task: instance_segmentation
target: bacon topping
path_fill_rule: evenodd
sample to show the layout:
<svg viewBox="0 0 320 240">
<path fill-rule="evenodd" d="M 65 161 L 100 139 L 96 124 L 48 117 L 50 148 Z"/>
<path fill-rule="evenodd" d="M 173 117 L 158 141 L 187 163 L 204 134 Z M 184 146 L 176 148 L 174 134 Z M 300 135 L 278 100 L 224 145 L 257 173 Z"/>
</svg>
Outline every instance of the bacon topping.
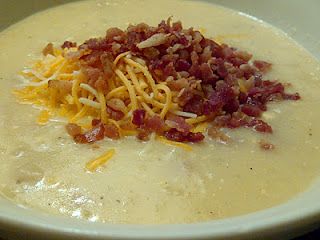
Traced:
<svg viewBox="0 0 320 240">
<path fill-rule="evenodd" d="M 182 111 L 195 114 L 199 116 L 206 115 L 214 124 L 215 128 L 209 131 L 209 135 L 224 142 L 229 141 L 216 127 L 223 127 L 232 128 L 246 127 L 262 133 L 272 133 L 272 127 L 260 119 L 263 112 L 267 110 L 267 104 L 272 101 L 291 100 L 300 100 L 299 93 L 289 94 L 285 92 L 286 85 L 276 81 L 263 79 L 264 74 L 271 69 L 272 64 L 259 60 L 252 60 L 252 54 L 214 41 L 206 38 L 199 32 L 191 28 L 184 30 L 180 21 L 172 23 L 170 18 L 166 21 L 160 22 L 157 27 L 151 27 L 144 23 L 129 27 L 124 31 L 117 28 L 111 28 L 107 30 L 105 37 L 90 39 L 79 47 L 82 72 L 87 76 L 89 84 L 93 87 L 104 92 L 108 92 L 108 82 L 114 75 L 114 68 L 113 61 L 119 54 L 129 51 L 131 55 L 143 60 L 157 82 L 165 82 L 170 89 L 177 92 L 174 99 Z M 138 109 L 132 113 L 132 124 L 139 132 L 137 137 L 142 140 L 148 139 L 151 132 L 155 132 L 171 140 L 182 142 L 200 142 L 204 137 L 202 133 L 190 133 L 191 126 L 185 122 L 185 118 L 174 116 L 167 116 L 164 120 L 157 116 L 148 116 L 144 110 Z M 100 128 L 104 128 L 107 136 L 114 139 L 120 137 L 116 133 L 114 125 L 108 126 L 98 124 L 94 129 L 77 137 L 77 142 L 88 142 L 101 138 Z M 110 99 L 106 106 L 109 117 L 115 120 L 123 119 L 125 115 L 125 109 L 128 104 L 119 99 Z M 66 41 L 61 48 L 68 48 L 76 46 L 76 43 Z M 52 81 L 51 85 L 59 84 Z"/>
<path fill-rule="evenodd" d="M 83 144 L 88 143 L 92 143 L 103 139 L 105 135 L 105 129 L 104 124 L 100 121 L 97 123 L 96 121 L 92 129 L 88 131 L 83 134 L 78 134 L 74 136 L 74 141 L 77 143 Z"/>
<path fill-rule="evenodd" d="M 133 114 L 132 123 L 135 124 L 135 125 L 140 127 L 141 126 L 144 124 L 144 119 L 146 114 L 145 110 L 139 109 L 138 109 L 134 111 L 133 110 Z"/>
<path fill-rule="evenodd" d="M 68 134 L 73 137 L 77 135 L 81 134 L 81 127 L 76 124 L 72 123 L 70 123 L 66 125 L 66 129 Z"/>
</svg>

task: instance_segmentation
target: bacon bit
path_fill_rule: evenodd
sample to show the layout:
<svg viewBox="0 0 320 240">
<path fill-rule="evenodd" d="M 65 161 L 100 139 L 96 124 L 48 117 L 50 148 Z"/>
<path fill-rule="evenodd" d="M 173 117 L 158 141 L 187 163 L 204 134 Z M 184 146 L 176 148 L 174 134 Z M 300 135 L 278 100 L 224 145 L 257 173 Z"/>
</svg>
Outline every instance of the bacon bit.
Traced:
<svg viewBox="0 0 320 240">
<path fill-rule="evenodd" d="M 79 134 L 74 136 L 74 141 L 79 144 L 92 143 L 103 139 L 105 135 L 105 128 L 103 123 L 101 122 L 96 125 L 90 130 L 83 134 Z"/>
<path fill-rule="evenodd" d="M 215 126 L 211 126 L 208 130 L 208 135 L 214 139 L 215 139 L 224 144 L 228 144 L 232 142 L 232 139 L 223 132 L 217 127 Z"/>
<path fill-rule="evenodd" d="M 42 50 L 42 54 L 45 56 L 49 55 L 47 54 L 54 55 L 54 48 L 52 43 L 48 43 L 44 49 Z"/>
<path fill-rule="evenodd" d="M 120 133 L 118 127 L 113 124 L 107 124 L 105 125 L 104 126 L 104 135 L 107 137 L 115 140 L 120 138 Z"/>
<path fill-rule="evenodd" d="M 68 48 L 72 48 L 77 46 L 77 43 L 69 41 L 65 41 L 61 46 L 62 49 Z"/>
<path fill-rule="evenodd" d="M 143 126 L 141 127 L 148 131 L 155 132 L 160 135 L 162 134 L 165 128 L 165 124 L 163 120 L 158 115 L 154 115 L 154 116 L 148 118 L 148 117 L 146 118 Z"/>
<path fill-rule="evenodd" d="M 200 132 L 195 133 L 191 132 L 189 132 L 186 138 L 187 143 L 188 142 L 192 142 L 195 143 L 203 141 L 204 137 L 204 135 Z"/>
<path fill-rule="evenodd" d="M 106 52 L 102 54 L 101 53 L 100 60 L 102 65 L 105 78 L 110 79 L 114 76 L 114 69 L 115 67 L 113 63 L 114 58 L 113 57 L 111 53 Z"/>
<path fill-rule="evenodd" d="M 286 100 L 296 100 L 294 101 L 299 100 L 301 99 L 301 95 L 300 97 L 299 93 L 296 93 L 292 94 L 283 94 L 283 98 Z"/>
<path fill-rule="evenodd" d="M 91 122 L 92 127 L 94 127 L 100 124 L 101 122 L 101 120 L 99 119 L 93 119 Z"/>
<path fill-rule="evenodd" d="M 188 132 L 190 133 L 184 133 L 180 132 L 176 129 L 173 128 L 168 131 L 165 132 L 164 135 L 168 140 L 179 142 L 199 142 L 203 141 L 204 137 L 205 136 L 201 133 L 200 132 L 196 133 Z"/>
<path fill-rule="evenodd" d="M 142 129 L 141 129 L 138 131 L 137 138 L 138 139 L 142 141 L 148 141 L 150 137 L 150 132 L 146 130 Z"/>
<path fill-rule="evenodd" d="M 185 140 L 185 135 L 177 130 L 172 128 L 173 129 L 169 129 L 171 130 L 165 132 L 164 135 L 168 140 L 179 142 L 184 142 Z"/>
<path fill-rule="evenodd" d="M 108 113 L 110 118 L 117 121 L 121 120 L 126 115 L 123 112 L 114 110 L 108 106 L 106 109 L 107 113 Z"/>
<path fill-rule="evenodd" d="M 253 119 L 249 122 L 247 124 L 248 127 L 252 127 L 255 130 L 259 132 L 266 133 L 272 133 L 273 131 L 272 132 L 272 127 L 262 120 L 258 119 L 254 119 L 256 118 Z"/>
<path fill-rule="evenodd" d="M 71 93 L 72 87 L 72 83 L 71 81 L 55 80 L 50 80 L 48 83 L 48 88 L 51 89 L 55 89 L 59 91 L 62 95 L 67 95 L 65 94 Z"/>
<path fill-rule="evenodd" d="M 257 106 L 248 104 L 244 104 L 241 108 L 241 111 L 247 115 L 250 116 L 254 117 L 258 117 L 261 116 L 262 110 Z"/>
<path fill-rule="evenodd" d="M 136 109 L 138 110 L 133 111 L 132 123 L 137 126 L 139 127 L 143 125 L 144 123 L 145 116 L 146 114 L 145 110 L 140 109 Z"/>
<path fill-rule="evenodd" d="M 267 105 L 270 101 L 291 100 L 300 100 L 299 93 L 291 94 L 285 93 L 285 85 L 275 81 L 263 79 L 264 74 L 271 69 L 272 65 L 267 62 L 258 60 L 251 62 L 252 54 L 236 49 L 225 44 L 221 44 L 206 38 L 198 31 L 191 29 L 183 29 L 181 22 L 171 23 L 170 17 L 167 21 L 163 21 L 156 27 L 151 27 L 143 23 L 133 26 L 129 26 L 126 31 L 115 28 L 108 29 L 105 37 L 90 39 L 78 47 L 81 69 L 88 79 L 89 85 L 104 92 L 108 92 L 108 80 L 114 76 L 113 60 L 120 54 L 129 51 L 138 58 L 143 60 L 157 82 L 166 82 L 170 89 L 179 93 L 175 99 L 183 111 L 193 113 L 199 116 L 206 115 L 219 127 L 237 128 L 242 127 L 247 127 L 263 133 L 272 133 L 271 126 L 259 119 L 263 111 L 267 111 Z M 157 117 L 149 117 L 144 110 L 137 110 L 133 112 L 132 125 L 139 130 L 138 138 L 144 140 L 148 139 L 151 132 L 163 133 L 165 128 L 163 120 Z M 164 133 L 168 139 L 180 141 L 201 141 L 203 134 L 189 134 L 188 128 L 180 121 L 173 121 L 167 118 L 167 125 L 172 128 Z M 110 118 L 117 120 L 123 119 L 126 102 L 122 103 L 113 100 L 106 104 Z M 62 47 L 71 47 L 75 43 L 65 42 Z M 213 131 L 212 135 L 218 134 Z"/>
<path fill-rule="evenodd" d="M 197 114 L 199 116 L 203 115 L 204 111 L 205 111 L 204 106 L 204 101 L 202 97 L 198 95 L 195 95 L 184 105 L 183 110 L 184 112 L 188 112 Z"/>
<path fill-rule="evenodd" d="M 191 128 L 191 125 L 188 124 L 183 117 L 176 116 L 174 115 L 170 115 L 165 122 L 165 124 L 171 128 L 174 128 L 178 130 L 179 132 L 186 133 L 190 132 Z"/>
<path fill-rule="evenodd" d="M 255 60 L 253 63 L 255 67 L 259 69 L 261 72 L 265 73 L 269 71 L 271 69 L 272 65 L 273 64 L 263 61 L 259 60 Z"/>
<path fill-rule="evenodd" d="M 176 71 L 188 71 L 190 69 L 191 65 L 189 62 L 183 59 L 179 59 L 176 63 L 175 67 L 176 69 Z"/>
<path fill-rule="evenodd" d="M 76 124 L 72 123 L 68 123 L 66 126 L 66 129 L 69 135 L 73 137 L 75 137 L 77 135 L 81 134 L 81 127 Z"/>
<path fill-rule="evenodd" d="M 275 149 L 275 145 L 272 144 L 264 140 L 261 140 L 259 143 L 261 149 L 264 150 L 271 150 Z"/>
</svg>

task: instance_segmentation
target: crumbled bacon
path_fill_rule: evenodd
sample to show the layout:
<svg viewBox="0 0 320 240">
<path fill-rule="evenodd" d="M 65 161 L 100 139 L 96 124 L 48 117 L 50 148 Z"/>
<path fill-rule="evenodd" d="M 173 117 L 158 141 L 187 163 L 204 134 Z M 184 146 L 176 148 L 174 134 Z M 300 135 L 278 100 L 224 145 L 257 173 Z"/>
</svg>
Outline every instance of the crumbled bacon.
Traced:
<svg viewBox="0 0 320 240">
<path fill-rule="evenodd" d="M 197 143 L 195 142 L 200 142 L 204 139 L 204 135 L 201 133 L 200 132 L 196 133 L 191 132 L 185 133 L 181 132 L 174 128 L 169 129 L 171 130 L 165 132 L 164 135 L 168 140 L 179 142 L 192 142 Z"/>
<path fill-rule="evenodd" d="M 143 125 L 144 123 L 144 119 L 146 114 L 145 110 L 140 109 L 136 109 L 138 110 L 133 111 L 133 114 L 132 123 L 139 127 Z"/>
<path fill-rule="evenodd" d="M 262 111 L 258 106 L 248 104 L 244 104 L 241 108 L 241 111 L 247 115 L 250 116 L 255 117 L 259 117 L 261 115 Z"/>
<path fill-rule="evenodd" d="M 195 143 L 203 141 L 204 137 L 204 135 L 200 132 L 195 133 L 191 132 L 190 131 L 186 137 L 186 141 L 189 142 L 191 142 Z"/>
<path fill-rule="evenodd" d="M 104 135 L 109 138 L 114 139 L 119 139 L 120 137 L 120 133 L 118 127 L 113 124 L 108 124 L 104 125 Z"/>
<path fill-rule="evenodd" d="M 147 117 L 144 122 L 144 126 L 143 124 L 142 128 L 148 131 L 155 132 L 161 135 L 163 132 L 165 127 L 165 123 L 164 122 L 158 115 L 155 115 L 151 117 Z"/>
<path fill-rule="evenodd" d="M 78 48 L 82 72 L 86 75 L 91 86 L 106 93 L 109 88 L 108 82 L 114 75 L 113 60 L 120 54 L 130 50 L 130 54 L 144 61 L 157 83 L 165 81 L 169 88 L 177 93 L 174 99 L 183 111 L 195 114 L 199 116 L 206 115 L 214 123 L 215 127 L 223 127 L 232 128 L 247 127 L 263 133 L 272 133 L 272 127 L 265 122 L 259 119 L 262 113 L 267 110 L 267 105 L 270 101 L 293 100 L 299 100 L 301 96 L 297 93 L 289 94 L 285 92 L 286 85 L 273 80 L 267 80 L 263 78 L 264 74 L 271 69 L 272 65 L 267 62 L 259 60 L 252 60 L 252 54 L 206 38 L 199 32 L 192 28 L 183 29 L 181 22 L 172 23 L 170 18 L 166 21 L 161 21 L 155 28 L 143 23 L 136 25 L 131 25 L 124 31 L 117 28 L 111 28 L 107 30 L 105 37 L 89 39 Z M 167 116 L 163 121 L 159 116 L 148 116 L 144 110 L 135 110 L 132 114 L 132 126 L 138 129 L 138 138 L 142 140 L 148 139 L 151 132 L 165 135 L 168 139 L 182 142 L 187 141 L 196 142 L 203 140 L 203 133 L 190 133 L 190 127 L 185 122 L 183 118 L 177 117 L 173 119 Z M 123 109 L 130 103 L 110 100 L 106 107 L 110 118 L 117 120 L 123 119 L 124 115 Z M 66 41 L 61 48 L 76 47 L 76 43 Z M 212 136 L 221 134 L 215 130 L 210 131 Z M 85 135 L 80 135 L 78 141 L 82 141 Z M 167 127 L 172 128 L 164 132 Z M 228 139 L 222 136 L 223 141 Z"/>
<path fill-rule="evenodd" d="M 141 129 L 138 131 L 137 138 L 138 139 L 142 141 L 148 141 L 150 136 L 150 132 L 146 130 L 142 129 Z"/>
<path fill-rule="evenodd" d="M 105 135 L 105 128 L 103 123 L 101 122 L 100 121 L 97 125 L 93 126 L 94 127 L 90 130 L 83 134 L 78 134 L 74 136 L 74 141 L 77 143 L 83 144 L 88 143 L 92 143 L 103 139 Z"/>
<path fill-rule="evenodd" d="M 77 135 L 81 134 L 81 127 L 76 124 L 72 123 L 70 123 L 66 125 L 66 129 L 69 135 L 73 137 Z"/>
<path fill-rule="evenodd" d="M 117 121 L 121 120 L 125 115 L 123 112 L 115 110 L 114 109 L 109 107 L 108 105 L 106 109 L 107 110 L 107 114 L 108 113 L 110 118 Z"/>
<path fill-rule="evenodd" d="M 273 150 L 275 147 L 275 145 L 264 140 L 261 140 L 259 143 L 261 149 L 264 150 Z"/>
<path fill-rule="evenodd" d="M 224 144 L 228 144 L 229 143 L 232 141 L 230 137 L 223 132 L 216 126 L 211 126 L 208 130 L 208 135 L 214 139 L 215 139 Z"/>
<path fill-rule="evenodd" d="M 264 61 L 258 60 L 257 60 L 253 62 L 254 66 L 260 70 L 260 71 L 264 73 L 270 70 L 272 65 L 272 64 L 269 63 Z"/>
<path fill-rule="evenodd" d="M 54 50 L 53 45 L 52 43 L 48 43 L 44 49 L 42 50 L 42 54 L 45 56 L 49 55 L 47 54 L 54 55 Z"/>
<path fill-rule="evenodd" d="M 256 118 L 253 119 L 249 122 L 247 124 L 248 127 L 252 127 L 255 130 L 259 132 L 266 133 L 272 133 L 272 127 L 268 124 L 262 120 L 258 119 L 254 119 Z"/>
<path fill-rule="evenodd" d="M 65 41 L 61 46 L 62 49 L 66 48 L 70 48 L 78 46 L 77 45 L 77 43 L 69 41 Z"/>
<path fill-rule="evenodd" d="M 69 93 L 71 93 L 72 87 L 72 83 L 71 81 L 55 80 L 49 80 L 48 84 L 48 88 L 50 89 L 54 89 L 61 93 L 61 94 L 65 96 L 66 95 Z"/>
<path fill-rule="evenodd" d="M 167 126 L 171 127 L 169 128 L 174 128 L 178 130 L 179 132 L 186 133 L 190 132 L 191 128 L 191 126 L 187 123 L 183 117 L 176 116 L 174 115 L 170 115 L 165 122 Z"/>
</svg>

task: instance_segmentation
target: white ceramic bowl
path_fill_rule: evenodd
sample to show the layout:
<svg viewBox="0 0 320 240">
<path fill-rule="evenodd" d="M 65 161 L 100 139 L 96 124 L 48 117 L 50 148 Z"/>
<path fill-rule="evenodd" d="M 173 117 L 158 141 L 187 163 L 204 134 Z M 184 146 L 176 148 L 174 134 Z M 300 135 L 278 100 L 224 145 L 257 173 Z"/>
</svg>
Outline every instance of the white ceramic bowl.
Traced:
<svg viewBox="0 0 320 240">
<path fill-rule="evenodd" d="M 0 199 L 0 236 L 11 240 L 16 239 L 137 239 L 198 239 L 221 239 L 225 240 L 234 239 L 278 239 L 285 240 L 304 233 L 320 226 L 320 180 L 306 191 L 290 201 L 284 204 L 248 215 L 203 223 L 183 225 L 159 225 L 155 226 L 131 225 L 112 225 L 97 223 L 92 223 L 68 218 L 51 216 L 31 210 L 21 208 L 4 199 Z M 279 1 L 275 0 L 264 1 L 252 0 L 212 0 L 212 2 L 226 6 L 246 13 L 255 16 L 280 28 L 320 59 L 320 31 L 318 31 L 320 0 L 283 0 Z M 22 1 L 18 0 L 0 0 L 1 5 L 0 12 L 1 28 L 38 10 L 66 1 L 54 0 L 43 1 L 33 0 Z"/>
</svg>

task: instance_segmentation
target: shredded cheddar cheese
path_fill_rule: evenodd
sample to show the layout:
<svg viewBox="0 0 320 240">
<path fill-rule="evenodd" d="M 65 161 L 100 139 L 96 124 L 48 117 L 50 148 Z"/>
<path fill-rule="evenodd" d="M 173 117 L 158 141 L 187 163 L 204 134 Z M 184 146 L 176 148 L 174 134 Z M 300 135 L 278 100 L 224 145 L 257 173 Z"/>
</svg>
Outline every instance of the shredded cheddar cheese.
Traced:
<svg viewBox="0 0 320 240">
<path fill-rule="evenodd" d="M 39 125 L 44 125 L 49 121 L 50 115 L 49 111 L 45 110 L 43 110 L 40 112 L 40 116 L 39 114 L 37 121 Z"/>
<path fill-rule="evenodd" d="M 165 144 L 166 144 L 177 147 L 181 148 L 187 151 L 192 151 L 192 147 L 189 145 L 184 143 L 172 141 L 167 139 L 162 136 L 158 136 L 156 139 L 161 142 Z"/>
<path fill-rule="evenodd" d="M 110 159 L 111 159 L 114 154 L 115 154 L 115 150 L 113 149 L 111 149 L 99 157 L 90 161 L 86 164 L 86 170 L 93 172 L 95 171 L 104 164 Z"/>
<path fill-rule="evenodd" d="M 173 91 L 168 87 L 166 82 L 156 82 L 149 71 L 144 60 L 132 56 L 130 52 L 121 53 L 115 59 L 113 63 L 114 76 L 108 80 L 108 91 L 102 91 L 90 85 L 86 76 L 82 71 L 80 62 L 78 58 L 66 57 L 79 50 L 76 48 L 57 49 L 53 50 L 53 55 L 49 54 L 36 61 L 31 67 L 27 68 L 21 72 L 24 82 L 21 88 L 14 90 L 14 94 L 17 96 L 21 103 L 36 104 L 44 107 L 37 120 L 38 124 L 43 125 L 47 123 L 52 117 L 59 116 L 67 118 L 69 122 L 77 124 L 84 129 L 90 129 L 92 119 L 99 119 L 104 123 L 116 126 L 121 137 L 128 136 L 137 135 L 138 131 L 133 129 L 129 130 L 121 127 L 132 124 L 132 113 L 137 109 L 144 109 L 149 116 L 159 115 L 164 121 L 169 113 L 186 118 L 186 122 L 191 125 L 193 132 L 204 132 L 207 126 L 203 123 L 208 119 L 206 116 L 198 116 L 194 113 L 184 112 L 180 106 L 175 102 L 178 93 Z M 114 120 L 107 109 L 110 103 L 119 101 L 123 103 L 121 111 L 124 115 L 121 120 Z M 193 150 L 189 145 L 168 140 L 163 137 L 159 137 L 158 140 L 166 144 L 182 148 L 188 151 Z M 98 163 L 104 162 L 106 158 L 102 157 L 87 164 L 89 169 L 95 169 Z"/>
<path fill-rule="evenodd" d="M 208 126 L 208 123 L 207 122 L 203 122 L 199 124 L 194 127 L 191 131 L 194 133 L 200 132 L 203 133 L 207 130 Z"/>
<path fill-rule="evenodd" d="M 68 118 L 70 123 L 83 124 L 81 121 L 89 117 L 93 117 L 101 119 L 103 123 L 108 123 L 110 118 L 106 108 L 107 102 L 115 98 L 129 103 L 123 111 L 126 115 L 122 121 L 131 121 L 131 113 L 137 109 L 144 109 L 151 116 L 158 114 L 163 120 L 169 112 L 187 118 L 187 122 L 192 125 L 207 120 L 202 116 L 198 117 L 196 114 L 183 112 L 173 100 L 174 95 L 165 82 L 160 83 L 156 83 L 142 59 L 135 58 L 131 56 L 130 52 L 126 52 L 118 55 L 113 62 L 115 67 L 115 77 L 110 79 L 109 90 L 106 94 L 89 85 L 85 76 L 81 71 L 80 65 L 78 61 L 71 58 L 65 58 L 69 54 L 75 52 L 78 48 L 71 48 L 69 49 L 54 49 L 54 55 L 49 54 L 41 59 L 35 62 L 32 67 L 22 71 L 21 76 L 25 78 L 26 85 L 22 88 L 13 91 L 23 103 L 28 103 L 41 105 L 46 107 L 53 114 L 46 116 L 49 118 L 58 115 Z M 117 120 L 112 123 L 121 129 L 121 125 Z M 122 131 L 123 134 L 132 135 L 126 131 Z M 58 84 L 63 85 L 61 88 L 54 86 Z M 43 125 L 44 120 L 37 122 Z M 69 87 L 70 91 L 62 91 Z"/>
</svg>

